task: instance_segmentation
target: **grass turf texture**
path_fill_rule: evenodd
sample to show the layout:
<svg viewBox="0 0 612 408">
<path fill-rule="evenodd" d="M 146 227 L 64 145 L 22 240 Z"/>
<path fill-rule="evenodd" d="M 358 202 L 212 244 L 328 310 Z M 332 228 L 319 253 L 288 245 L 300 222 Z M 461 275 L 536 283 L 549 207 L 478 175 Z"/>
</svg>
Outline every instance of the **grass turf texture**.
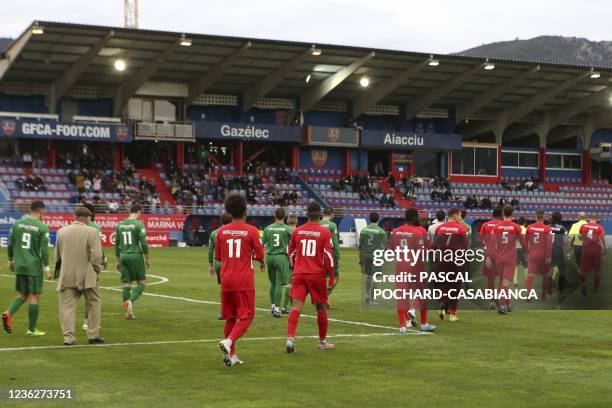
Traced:
<svg viewBox="0 0 612 408">
<path fill-rule="evenodd" d="M 204 340 L 204 342 L 11 351 L 0 351 L 0 388 L 6 396 L 6 389 L 67 387 L 76 389 L 76 405 L 131 407 L 169 404 L 182 407 L 217 406 L 291 407 L 360 405 L 365 406 L 440 406 L 471 407 L 486 403 L 498 407 L 577 406 L 612 407 L 612 340 L 611 311 L 517 311 L 504 317 L 487 311 L 472 310 L 460 312 L 460 322 L 439 322 L 432 311 L 429 319 L 440 327 L 432 336 L 339 337 L 331 340 L 338 348 L 330 352 L 318 351 L 316 339 L 297 339 L 297 353 L 288 356 L 284 351 L 287 318 L 277 319 L 259 310 L 246 338 L 281 337 L 277 339 L 247 340 L 238 342 L 238 354 L 246 362 L 243 366 L 228 368 L 222 365 L 216 341 L 222 338 L 223 322 L 217 320 L 219 306 L 145 295 L 135 305 L 136 321 L 126 321 L 121 314 L 121 292 L 103 289 L 102 334 L 111 343 Z M 219 300 L 217 281 L 207 275 L 206 249 L 153 249 L 153 266 L 149 273 L 170 278 L 169 282 L 148 287 L 146 293 L 212 301 Z M 332 295 L 332 318 L 396 327 L 396 314 L 388 310 L 367 310 L 360 305 L 360 279 L 356 250 L 343 250 L 340 285 Z M 39 338 L 27 338 L 27 304 L 14 317 L 14 334 L 0 333 L 0 348 L 62 345 L 62 338 L 57 315 L 57 296 L 54 283 L 45 283 L 38 327 L 49 335 Z M 397 333 L 393 330 L 330 322 L 330 334 L 358 334 Z M 267 274 L 256 270 L 257 307 L 269 308 Z M 14 278 L 0 276 L 0 307 L 4 310 L 14 296 Z M 317 335 L 316 320 L 301 318 L 297 335 Z M 101 284 L 106 287 L 120 287 L 118 274 L 102 273 Z M 86 334 L 80 328 L 83 310 L 82 301 L 77 320 L 77 344 L 86 344 Z M 604 283 L 612 269 L 609 258 L 603 273 Z M 41 403 L 16 402 L 13 406 L 37 406 Z M 313 307 L 307 304 L 304 313 L 314 315 Z M 9 275 L 4 262 L 0 274 Z M 6 259 L 6 250 L 1 250 L 0 259 Z M 65 402 L 44 404 L 65 406 Z"/>
</svg>

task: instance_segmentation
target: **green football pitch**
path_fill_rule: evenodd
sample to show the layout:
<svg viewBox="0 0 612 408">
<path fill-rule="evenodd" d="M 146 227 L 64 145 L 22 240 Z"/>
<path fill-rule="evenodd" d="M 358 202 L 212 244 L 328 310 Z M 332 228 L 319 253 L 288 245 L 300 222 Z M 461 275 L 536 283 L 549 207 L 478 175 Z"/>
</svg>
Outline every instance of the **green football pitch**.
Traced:
<svg viewBox="0 0 612 408">
<path fill-rule="evenodd" d="M 246 364 L 231 368 L 224 367 L 216 343 L 223 335 L 223 321 L 217 321 L 219 294 L 215 279 L 208 277 L 206 249 L 153 249 L 148 291 L 135 305 L 136 321 L 127 321 L 122 317 L 119 275 L 113 272 L 102 273 L 103 299 L 102 333 L 109 343 L 105 346 L 88 346 L 78 318 L 78 347 L 64 349 L 58 319 L 55 283 L 45 283 L 38 328 L 48 332 L 47 337 L 27 338 L 27 305 L 14 316 L 14 334 L 0 333 L 0 390 L 32 388 L 74 388 L 77 406 L 127 407 L 150 406 L 302 407 L 307 406 L 401 406 L 470 407 L 487 405 L 497 407 L 612 407 L 612 311 L 516 311 L 503 317 L 486 310 L 461 310 L 459 322 L 440 321 L 430 312 L 430 321 L 439 327 L 433 335 L 399 335 L 394 311 L 365 309 L 361 304 L 361 287 L 356 250 L 342 250 L 341 283 L 331 296 L 330 334 L 337 350 L 318 351 L 313 307 L 307 304 L 298 328 L 297 353 L 285 354 L 286 315 L 279 319 L 270 317 L 266 273 L 256 271 L 257 311 L 253 326 L 238 344 L 238 353 Z M 3 260 L 0 270 L 0 308 L 5 309 L 14 295 L 14 281 Z M 54 406 L 46 402 L 15 402 L 13 406 Z M 605 283 L 612 269 L 609 260 L 602 274 Z M 0 259 L 6 260 L 6 250 L 0 251 Z M 3 399 L 0 405 L 12 405 Z"/>
</svg>

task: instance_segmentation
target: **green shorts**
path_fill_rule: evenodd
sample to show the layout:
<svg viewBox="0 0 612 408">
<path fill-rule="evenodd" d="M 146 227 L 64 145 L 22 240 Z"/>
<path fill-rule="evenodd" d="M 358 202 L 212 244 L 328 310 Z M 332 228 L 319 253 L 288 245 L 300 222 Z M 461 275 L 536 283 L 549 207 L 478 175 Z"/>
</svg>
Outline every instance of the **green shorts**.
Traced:
<svg viewBox="0 0 612 408">
<path fill-rule="evenodd" d="M 31 294 L 41 294 L 43 290 L 43 278 L 42 274 L 37 276 L 29 275 L 16 275 L 16 283 L 15 287 L 16 291 L 20 293 Z"/>
<path fill-rule="evenodd" d="M 217 278 L 217 282 L 220 286 L 221 282 L 220 276 L 221 270 L 221 264 L 219 261 L 215 260 L 213 264 L 215 273 Z"/>
<path fill-rule="evenodd" d="M 144 261 L 142 254 L 120 254 L 120 263 L 121 281 L 124 283 L 129 283 L 135 281 L 142 281 L 146 279 L 146 269 Z"/>
<path fill-rule="evenodd" d="M 375 271 L 376 267 L 373 264 L 373 259 L 369 258 L 363 258 L 361 261 L 361 272 L 366 275 L 368 276 L 372 276 Z"/>
<path fill-rule="evenodd" d="M 276 255 L 268 255 L 266 259 L 267 266 L 270 283 L 275 284 L 288 285 L 291 281 L 291 271 L 289 261 L 287 255 L 283 254 Z"/>
</svg>

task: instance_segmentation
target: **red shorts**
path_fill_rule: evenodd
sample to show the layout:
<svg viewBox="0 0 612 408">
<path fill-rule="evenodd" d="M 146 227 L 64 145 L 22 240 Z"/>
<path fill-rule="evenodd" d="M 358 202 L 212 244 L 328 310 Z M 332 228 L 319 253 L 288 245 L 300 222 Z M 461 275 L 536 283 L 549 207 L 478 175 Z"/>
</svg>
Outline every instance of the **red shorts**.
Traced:
<svg viewBox="0 0 612 408">
<path fill-rule="evenodd" d="M 539 257 L 535 258 L 528 258 L 528 274 L 537 274 L 546 275 L 548 272 L 549 266 L 546 262 L 546 258 Z"/>
<path fill-rule="evenodd" d="M 221 292 L 221 313 L 224 319 L 246 319 L 254 317 L 255 309 L 255 291 L 230 291 L 230 292 Z"/>
<path fill-rule="evenodd" d="M 513 281 L 516 269 L 516 261 L 512 262 L 496 262 L 495 268 L 498 273 L 498 275 L 502 280 Z"/>
<path fill-rule="evenodd" d="M 304 301 L 309 293 L 310 295 L 312 304 L 327 304 L 328 300 L 328 293 L 326 279 L 324 275 L 316 274 L 299 274 L 293 276 L 290 292 L 290 297 L 297 300 Z"/>
<path fill-rule="evenodd" d="M 491 261 L 491 266 L 487 266 L 486 263 L 486 258 L 488 257 L 485 257 L 485 262 L 483 262 L 483 270 L 482 268 L 483 277 L 488 278 L 493 278 L 497 277 L 497 272 L 495 262 L 492 258 Z"/>
</svg>

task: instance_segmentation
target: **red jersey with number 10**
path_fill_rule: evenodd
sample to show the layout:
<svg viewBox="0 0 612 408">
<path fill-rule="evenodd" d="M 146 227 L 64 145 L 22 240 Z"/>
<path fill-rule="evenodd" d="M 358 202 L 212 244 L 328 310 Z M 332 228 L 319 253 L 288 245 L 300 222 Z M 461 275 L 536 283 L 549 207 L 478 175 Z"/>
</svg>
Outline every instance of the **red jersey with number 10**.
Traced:
<svg viewBox="0 0 612 408">
<path fill-rule="evenodd" d="M 492 250 L 491 254 L 496 262 L 505 262 L 516 263 L 517 257 L 516 243 L 518 240 L 523 248 L 526 246 L 522 233 L 521 226 L 510 220 L 501 220 L 492 229 L 491 244 Z"/>
<path fill-rule="evenodd" d="M 222 292 L 243 291 L 254 291 L 254 280 L 253 259 L 261 261 L 264 257 L 264 250 L 259 237 L 259 232 L 255 227 L 244 222 L 232 222 L 221 227 L 217 231 L 217 236 L 215 246 L 215 258 L 221 262 L 221 268 L 220 275 Z"/>
<path fill-rule="evenodd" d="M 292 234 L 289 246 L 289 257 L 290 261 L 293 266 L 293 275 L 306 274 L 320 274 L 325 276 L 326 270 L 333 271 L 333 267 L 334 263 L 333 258 L 332 236 L 330 231 L 316 222 L 309 222 L 297 228 Z"/>
<path fill-rule="evenodd" d="M 537 222 L 529 225 L 526 229 L 526 239 L 528 258 L 536 260 L 551 258 L 552 254 L 553 235 L 551 227 L 541 222 Z"/>
</svg>

